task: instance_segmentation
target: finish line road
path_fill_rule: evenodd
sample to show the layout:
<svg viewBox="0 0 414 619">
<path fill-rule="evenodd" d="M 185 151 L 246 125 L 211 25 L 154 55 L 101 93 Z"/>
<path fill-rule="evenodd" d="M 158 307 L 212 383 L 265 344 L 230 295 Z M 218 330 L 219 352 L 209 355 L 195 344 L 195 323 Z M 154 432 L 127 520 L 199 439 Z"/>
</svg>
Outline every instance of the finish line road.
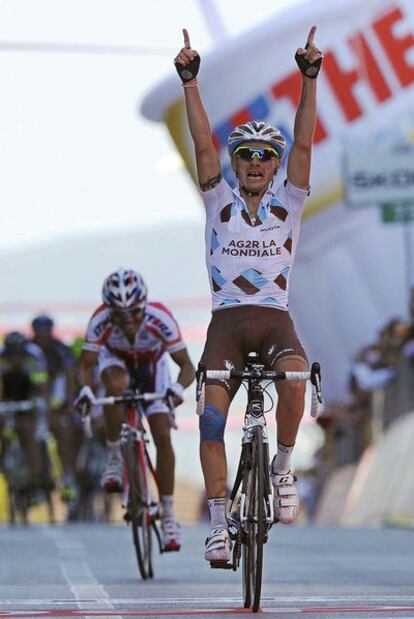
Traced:
<svg viewBox="0 0 414 619">
<path fill-rule="evenodd" d="M 139 576 L 133 549 L 131 532 L 127 526 L 81 525 L 16 527 L 0 526 L 0 617 L 37 618 L 55 618 L 80 617 L 120 619 L 124 617 L 173 618 L 195 617 L 200 618 L 227 616 L 243 617 L 252 613 L 242 608 L 240 571 L 212 570 L 202 557 L 204 539 L 208 531 L 206 524 L 183 528 L 184 545 L 181 552 L 154 556 L 155 579 L 143 582 Z M 261 611 L 257 616 L 281 618 L 302 617 L 380 618 L 395 617 L 414 618 L 414 531 L 398 529 L 343 529 L 278 525 L 273 528 L 265 550 L 264 578 Z"/>
</svg>

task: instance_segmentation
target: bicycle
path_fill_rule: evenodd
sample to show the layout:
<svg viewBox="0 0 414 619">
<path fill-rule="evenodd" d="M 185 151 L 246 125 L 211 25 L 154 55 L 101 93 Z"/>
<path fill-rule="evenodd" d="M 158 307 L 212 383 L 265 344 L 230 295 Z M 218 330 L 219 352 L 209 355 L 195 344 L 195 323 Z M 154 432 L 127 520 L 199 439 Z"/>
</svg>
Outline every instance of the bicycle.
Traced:
<svg viewBox="0 0 414 619">
<path fill-rule="evenodd" d="M 136 556 L 140 574 L 143 580 L 153 578 L 152 551 L 152 531 L 155 534 L 161 555 L 164 550 L 157 522 L 160 518 L 160 508 L 159 501 L 154 498 L 154 489 L 159 499 L 159 490 L 154 468 L 147 447 L 149 440 L 143 423 L 144 411 L 144 405 L 157 400 L 163 400 L 170 409 L 173 427 L 177 428 L 174 418 L 174 408 L 172 397 L 167 393 L 141 393 L 137 390 L 128 390 L 121 396 L 110 396 L 99 398 L 94 401 L 94 406 L 122 404 L 126 407 L 126 421 L 122 424 L 121 433 L 121 449 L 124 461 L 124 492 L 122 504 L 126 511 L 124 517 L 125 521 L 131 525 Z M 90 419 L 88 413 L 84 418 L 86 422 L 86 433 L 88 436 Z"/>
<path fill-rule="evenodd" d="M 273 407 L 273 400 L 267 389 L 273 381 L 286 380 L 309 380 L 312 385 L 312 394 L 311 415 L 316 417 L 322 400 L 320 386 L 320 367 L 318 363 L 313 363 L 310 372 L 278 372 L 265 370 L 265 366 L 258 362 L 258 354 L 253 352 L 248 354 L 248 360 L 245 370 L 206 370 L 204 363 L 199 364 L 196 376 L 196 390 L 197 414 L 203 414 L 204 406 L 204 391 L 206 379 L 228 380 L 232 378 L 240 379 L 246 388 L 248 397 L 244 420 L 241 453 L 234 484 L 226 505 L 226 515 L 230 537 L 233 542 L 232 557 L 230 562 L 211 562 L 211 567 L 237 570 L 242 562 L 242 579 L 244 608 L 251 608 L 253 612 L 258 612 L 260 605 L 263 564 L 263 546 L 267 541 L 269 532 L 274 522 L 273 497 L 273 489 L 270 477 L 269 446 L 265 414 Z M 272 406 L 264 411 L 264 392 L 270 397 Z M 260 383 L 264 380 L 270 381 L 264 386 Z"/>
<path fill-rule="evenodd" d="M 75 462 L 75 479 L 77 494 L 75 501 L 70 505 L 69 514 L 69 521 L 97 522 L 101 521 L 110 522 L 111 497 L 102 491 L 100 480 L 105 465 L 106 457 L 105 439 L 101 420 L 94 418 L 93 423 L 93 431 L 90 436 L 84 437 L 82 432 L 77 434 L 80 445 Z M 81 421 L 76 415 L 76 423 L 80 425 Z"/>
<path fill-rule="evenodd" d="M 50 525 L 55 522 L 54 508 L 52 498 L 52 491 L 55 487 L 51 471 L 52 467 L 47 440 L 48 430 L 44 411 L 39 410 L 38 401 L 34 400 L 10 401 L 0 401 L 0 417 L 6 419 L 2 431 L 2 449 L 1 458 L 2 470 L 6 481 L 9 505 L 9 524 L 15 525 L 20 518 L 23 525 L 28 524 L 28 516 L 29 510 L 33 505 L 33 496 L 34 489 L 30 481 L 30 473 L 16 429 L 16 415 L 21 415 L 35 413 L 37 417 L 36 422 L 36 442 L 39 450 L 40 466 L 40 489 L 44 495 L 48 511 L 48 518 Z"/>
</svg>

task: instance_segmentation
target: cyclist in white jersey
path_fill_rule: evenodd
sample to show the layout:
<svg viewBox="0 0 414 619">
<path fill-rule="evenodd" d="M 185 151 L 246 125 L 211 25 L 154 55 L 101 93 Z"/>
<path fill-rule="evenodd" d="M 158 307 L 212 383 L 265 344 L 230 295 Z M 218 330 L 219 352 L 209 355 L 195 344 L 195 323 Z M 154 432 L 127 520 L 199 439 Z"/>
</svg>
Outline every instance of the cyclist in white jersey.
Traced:
<svg viewBox="0 0 414 619">
<path fill-rule="evenodd" d="M 294 137 L 287 164 L 287 177 L 277 189 L 273 185 L 286 149 L 286 141 L 280 131 L 263 121 L 253 120 L 238 126 L 229 134 L 228 145 L 232 166 L 240 185 L 233 190 L 223 178 L 219 158 L 214 146 L 208 118 L 201 99 L 196 78 L 200 62 L 199 54 L 191 48 L 188 32 L 184 30 L 184 45 L 175 59 L 175 66 L 183 83 L 188 123 L 194 146 L 199 181 L 206 209 L 206 259 L 212 294 L 213 312 L 203 356 L 207 369 L 244 367 L 247 353 L 256 350 L 266 367 L 278 371 L 306 371 L 308 367 L 306 355 L 295 332 L 288 310 L 288 295 L 290 276 L 296 250 L 301 216 L 310 187 L 311 150 L 316 123 L 316 80 L 322 61 L 322 53 L 314 45 L 315 25 L 310 29 L 305 48 L 297 50 L 295 58 L 302 75 L 302 88 L 294 126 Z M 224 442 L 224 431 L 230 403 L 239 386 L 239 381 L 207 381 L 204 413 L 200 418 L 200 451 L 211 519 L 211 531 L 206 541 L 205 558 L 209 561 L 230 560 L 230 544 L 225 515 L 225 494 L 227 470 Z M 299 504 L 291 462 L 291 457 L 304 407 L 305 383 L 293 382 L 277 383 L 278 401 L 276 413 L 277 425 L 277 451 L 272 463 L 275 517 L 282 523 L 290 523 L 296 518 Z"/>
<path fill-rule="evenodd" d="M 89 322 L 80 360 L 80 377 L 82 385 L 77 401 L 77 406 L 86 403 L 92 405 L 95 398 L 92 388 L 94 381 L 93 371 L 97 363 L 102 381 L 107 395 L 121 396 L 129 386 L 137 386 L 144 392 L 164 392 L 169 389 L 177 406 L 183 402 L 185 389 L 194 380 L 194 367 L 190 359 L 178 325 L 170 311 L 161 303 L 147 301 L 147 288 L 140 274 L 130 269 L 121 268 L 106 278 L 103 287 L 103 303 L 94 313 Z M 161 401 L 155 401 L 147 406 L 145 411 L 157 452 L 156 474 L 160 492 L 163 539 L 165 550 L 179 550 L 181 543 L 180 528 L 175 518 L 173 504 L 175 456 L 171 442 L 171 425 L 168 407 Z M 123 420 L 123 409 L 120 405 L 104 407 L 105 432 L 109 451 L 108 461 L 101 480 L 103 487 L 109 492 L 122 492 L 123 466 L 120 448 L 120 433 Z M 179 367 L 177 382 L 172 382 L 168 366 L 168 354 Z"/>
</svg>

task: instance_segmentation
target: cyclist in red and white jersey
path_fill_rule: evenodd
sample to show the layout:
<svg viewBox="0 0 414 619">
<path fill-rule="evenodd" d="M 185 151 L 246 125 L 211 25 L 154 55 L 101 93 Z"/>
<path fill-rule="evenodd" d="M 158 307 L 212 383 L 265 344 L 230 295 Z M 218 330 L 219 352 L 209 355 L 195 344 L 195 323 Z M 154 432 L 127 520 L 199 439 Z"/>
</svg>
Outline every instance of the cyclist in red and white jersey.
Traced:
<svg viewBox="0 0 414 619">
<path fill-rule="evenodd" d="M 305 48 L 297 50 L 295 58 L 302 75 L 302 88 L 294 126 L 294 137 L 287 163 L 287 177 L 278 188 L 274 183 L 286 149 L 286 141 L 281 131 L 262 120 L 251 120 L 234 128 L 228 138 L 228 148 L 232 167 L 238 180 L 238 187 L 233 189 L 222 176 L 220 161 L 214 145 L 207 115 L 201 99 L 196 78 L 200 63 L 200 56 L 191 46 L 188 32 L 184 30 L 184 45 L 175 59 L 175 65 L 183 83 L 188 124 L 194 144 L 199 183 L 206 209 L 206 259 L 213 300 L 213 313 L 202 358 L 208 369 L 244 368 L 247 353 L 256 350 L 267 369 L 279 371 L 306 371 L 308 367 L 306 356 L 289 315 L 288 300 L 289 282 L 298 240 L 301 215 L 310 187 L 311 150 L 316 123 L 316 80 L 323 56 L 314 43 L 315 25 L 310 30 Z M 206 386 L 205 410 L 200 419 L 200 451 L 211 519 L 211 531 L 206 541 L 205 558 L 209 561 L 225 561 L 230 559 L 230 544 L 225 515 L 225 494 L 227 471 L 224 441 L 224 431 L 230 404 L 240 384 L 237 380 L 223 381 L 209 380 Z M 305 382 L 277 382 L 277 451 L 272 463 L 275 517 L 284 524 L 295 520 L 299 504 L 291 462 L 291 457 L 304 407 Z"/>
<path fill-rule="evenodd" d="M 121 396 L 130 385 L 138 386 L 142 392 L 164 392 L 169 388 L 177 405 L 182 404 L 184 397 L 184 389 L 190 385 L 194 378 L 194 369 L 177 323 L 171 312 L 161 303 L 147 301 L 147 287 L 140 274 L 131 269 L 120 268 L 105 279 L 102 293 L 103 303 L 94 313 L 89 322 L 80 360 L 80 378 L 82 386 L 76 403 L 93 403 L 95 396 L 92 390 L 94 366 L 98 363 L 100 375 L 107 395 Z M 156 401 L 146 406 L 146 414 L 157 452 L 156 472 L 162 508 L 162 527 L 165 550 L 179 550 L 181 543 L 180 528 L 175 518 L 173 502 L 175 457 L 171 441 L 171 427 L 169 409 L 163 401 Z M 104 488 L 110 492 L 122 492 L 123 476 L 123 465 L 120 447 L 120 433 L 123 416 L 123 406 L 104 406 L 105 431 L 109 453 L 108 461 L 101 480 Z M 168 354 L 180 368 L 176 383 L 171 381 L 168 364 Z"/>
</svg>

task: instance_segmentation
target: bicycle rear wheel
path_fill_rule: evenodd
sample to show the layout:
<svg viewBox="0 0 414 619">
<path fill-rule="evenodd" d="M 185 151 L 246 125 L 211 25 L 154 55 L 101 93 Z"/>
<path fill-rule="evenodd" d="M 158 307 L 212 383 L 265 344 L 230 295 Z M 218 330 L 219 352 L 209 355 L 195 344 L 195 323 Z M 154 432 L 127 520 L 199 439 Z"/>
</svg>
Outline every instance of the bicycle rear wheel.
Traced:
<svg viewBox="0 0 414 619">
<path fill-rule="evenodd" d="M 245 533 L 242 553 L 243 575 L 243 586 L 244 608 L 252 607 L 253 612 L 257 612 L 260 606 L 262 579 L 263 555 L 263 545 L 265 541 L 266 530 L 265 513 L 265 499 L 264 495 L 265 479 L 264 447 L 263 443 L 262 428 L 258 426 L 253 429 L 253 437 L 249 453 L 246 458 L 245 465 L 245 478 L 243 482 L 244 489 L 242 491 L 246 493 L 246 501 L 247 521 L 245 525 Z"/>
<path fill-rule="evenodd" d="M 146 461 L 145 448 L 142 442 L 136 443 L 132 433 L 128 438 L 126 448 L 126 460 L 129 484 L 128 503 L 128 518 L 131 522 L 133 538 L 139 571 L 143 580 L 148 579 L 153 577 L 152 557 L 152 525 L 148 497 L 148 478 L 146 466 Z"/>
<path fill-rule="evenodd" d="M 2 459 L 3 471 L 7 484 L 8 502 L 8 521 L 10 525 L 21 524 L 28 525 L 29 497 L 30 490 L 28 485 L 29 475 L 20 443 L 15 440 L 13 441 L 5 441 L 4 446 L 4 451 Z"/>
</svg>

